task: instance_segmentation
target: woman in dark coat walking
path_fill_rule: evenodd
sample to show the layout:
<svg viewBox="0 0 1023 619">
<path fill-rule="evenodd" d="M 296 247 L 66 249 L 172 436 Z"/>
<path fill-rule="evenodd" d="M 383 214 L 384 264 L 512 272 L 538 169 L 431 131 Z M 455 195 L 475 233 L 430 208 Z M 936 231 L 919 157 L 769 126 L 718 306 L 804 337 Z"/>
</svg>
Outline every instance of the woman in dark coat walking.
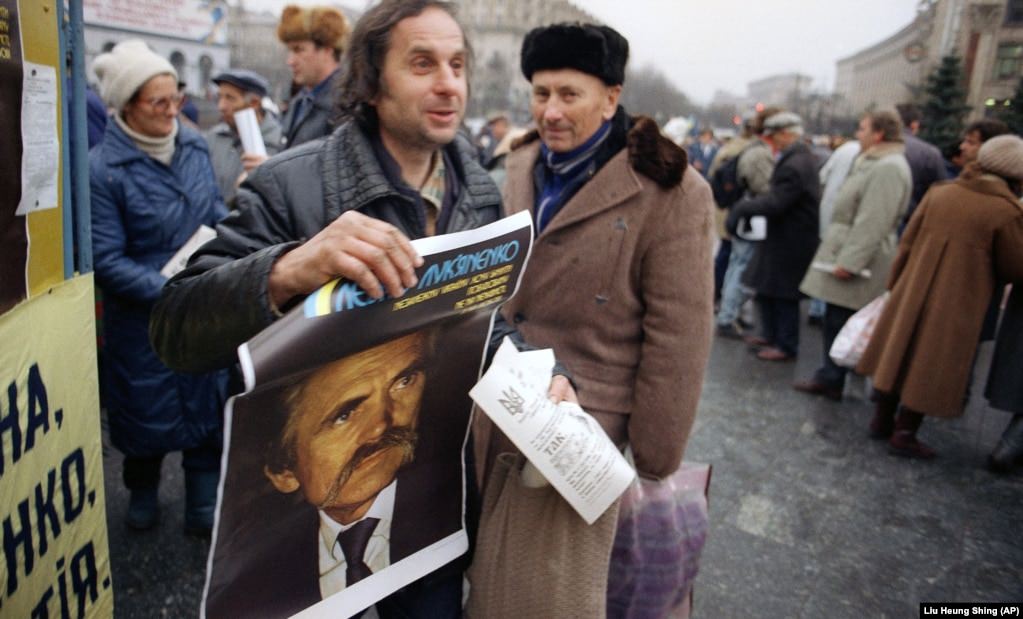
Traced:
<svg viewBox="0 0 1023 619">
<path fill-rule="evenodd" d="M 988 460 L 989 469 L 996 472 L 1008 472 L 1023 462 L 1023 383 L 1020 379 L 1020 370 L 1023 366 L 1023 285 L 1016 284 L 1011 292 L 999 327 L 994 354 L 985 393 L 990 405 L 995 408 L 1015 413 L 994 450 Z"/>
<path fill-rule="evenodd" d="M 794 359 L 798 352 L 800 283 L 813 257 L 819 242 L 818 210 L 820 194 L 817 160 L 808 146 L 801 141 L 802 121 L 798 115 L 784 111 L 766 119 L 764 127 L 780 156 L 773 171 L 769 193 L 732 205 L 726 226 L 734 237 L 740 220 L 759 215 L 767 217 L 767 238 L 759 243 L 744 277 L 746 283 L 756 291 L 756 302 L 761 314 L 761 337 L 749 340 L 760 347 L 756 354 L 759 359 L 771 361 L 786 361 Z"/>
<path fill-rule="evenodd" d="M 1023 172 L 1023 139 L 1009 135 L 992 138 L 982 146 L 978 158 L 955 182 L 936 185 L 926 194 L 907 226 L 890 273 L 888 285 L 891 295 L 856 371 L 873 377 L 877 406 L 869 431 L 874 438 L 888 438 L 893 454 L 916 458 L 933 458 L 934 452 L 915 437 L 925 415 L 955 418 L 963 413 L 963 398 L 988 302 L 998 282 L 1023 283 L 1023 207 L 1018 203 Z"/>
<path fill-rule="evenodd" d="M 226 374 L 179 374 L 160 363 L 148 339 L 149 314 L 167 278 L 160 271 L 201 225 L 214 226 L 227 213 L 218 192 L 206 145 L 201 136 L 176 121 L 181 101 L 174 68 L 139 40 L 128 40 L 97 58 L 94 65 L 104 100 L 117 111 L 107 126 L 104 141 L 90 153 L 92 224 L 96 280 L 104 295 L 104 360 L 101 378 L 112 443 L 124 454 L 123 479 L 132 494 L 126 521 L 134 529 L 154 527 L 159 517 L 158 490 L 161 461 L 167 452 L 182 450 L 186 481 L 185 532 L 204 536 L 211 530 L 219 472 L 223 404 L 226 388 Z"/>
</svg>

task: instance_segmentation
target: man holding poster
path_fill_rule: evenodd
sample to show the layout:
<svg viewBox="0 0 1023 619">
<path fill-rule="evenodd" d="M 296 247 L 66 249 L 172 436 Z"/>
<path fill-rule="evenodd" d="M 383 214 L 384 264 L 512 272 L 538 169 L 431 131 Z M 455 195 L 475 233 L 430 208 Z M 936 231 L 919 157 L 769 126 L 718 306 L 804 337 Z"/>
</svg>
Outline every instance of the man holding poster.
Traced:
<svg viewBox="0 0 1023 619">
<path fill-rule="evenodd" d="M 487 294 L 501 290 L 510 273 L 485 256 L 505 255 L 497 249 L 523 244 L 510 282 L 515 282 L 528 249 L 529 235 L 492 248 L 485 239 L 467 241 L 477 252 L 451 258 L 498 267 L 471 275 L 472 285 L 460 289 L 469 276 L 423 291 L 429 271 L 409 239 L 470 230 L 497 221 L 501 215 L 500 195 L 458 130 L 465 108 L 470 51 L 450 4 L 433 0 L 385 0 L 368 11 L 356 25 L 345 61 L 341 109 L 347 120 L 327 138 L 296 147 L 258 167 L 239 188 L 235 210 L 218 228 L 218 237 L 199 250 L 182 273 L 169 282 L 154 310 L 150 333 L 155 347 L 168 366 L 190 371 L 232 365 L 238 346 L 267 328 L 250 346 L 253 383 L 266 387 L 235 403 L 231 454 L 243 460 L 243 451 L 234 448 L 243 416 L 263 420 L 253 409 L 265 410 L 268 401 L 297 375 L 383 342 L 407 334 L 423 299 L 437 295 L 440 303 L 460 290 L 467 297 L 457 302 L 458 311 L 480 305 Z M 414 462 L 399 471 L 398 477 L 417 476 L 411 486 L 428 495 L 439 478 L 420 451 L 453 452 L 460 466 L 469 406 L 467 393 L 477 375 L 466 360 L 480 361 L 482 350 L 465 344 L 460 357 L 444 339 L 445 354 L 434 362 L 440 377 L 424 395 L 421 420 L 432 411 L 459 409 L 459 420 L 430 420 L 446 430 L 435 446 L 421 435 Z M 456 562 L 418 580 L 388 598 L 398 617 L 458 617 L 461 611 L 461 565 Z M 228 462 L 208 595 L 216 593 L 216 569 L 236 567 L 228 558 L 218 564 L 223 531 L 232 531 L 228 491 L 237 467 Z M 380 307 L 382 329 L 361 323 L 328 336 L 319 325 L 359 314 L 341 309 Z M 576 397 L 566 377 L 554 376 L 550 397 L 556 401 Z M 246 499 L 280 498 L 261 489 L 239 495 L 244 512 L 258 512 Z M 518 334 L 498 317 L 491 337 Z M 430 504 L 447 509 L 441 492 Z M 320 594 L 316 569 L 308 579 Z M 238 521 L 238 545 L 246 522 Z M 459 498 L 464 477 L 456 476 Z M 392 614 L 378 604 L 381 617 Z M 325 286 L 340 277 L 350 281 Z M 249 590 L 250 598 L 265 592 Z"/>
</svg>

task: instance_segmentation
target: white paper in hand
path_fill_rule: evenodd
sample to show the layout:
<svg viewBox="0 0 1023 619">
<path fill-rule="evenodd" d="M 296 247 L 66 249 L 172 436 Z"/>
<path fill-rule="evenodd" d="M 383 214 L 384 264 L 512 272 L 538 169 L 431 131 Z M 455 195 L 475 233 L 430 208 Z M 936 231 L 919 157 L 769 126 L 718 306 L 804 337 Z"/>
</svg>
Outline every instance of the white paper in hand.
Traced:
<svg viewBox="0 0 1023 619">
<path fill-rule="evenodd" d="M 565 402 L 555 405 L 546 396 L 555 359 L 551 350 L 519 352 L 506 337 L 488 371 L 470 392 L 471 397 L 588 524 L 592 524 L 625 490 L 634 478 L 635 472 L 595 420 L 577 405 Z"/>
<path fill-rule="evenodd" d="M 747 241 L 761 241 L 767 238 L 767 222 L 766 217 L 759 215 L 754 215 L 747 220 L 743 219 L 740 220 L 737 232 L 737 236 Z"/>
<path fill-rule="evenodd" d="M 243 152 L 267 157 L 267 153 L 257 118 L 255 112 L 252 108 L 247 108 L 234 113 L 234 119 L 242 146 Z"/>
<path fill-rule="evenodd" d="M 201 225 L 189 239 L 172 257 L 164 266 L 161 270 L 161 274 L 168 278 L 172 277 L 182 270 L 183 270 L 192 254 L 208 241 L 217 237 L 216 230 L 205 225 Z"/>
</svg>

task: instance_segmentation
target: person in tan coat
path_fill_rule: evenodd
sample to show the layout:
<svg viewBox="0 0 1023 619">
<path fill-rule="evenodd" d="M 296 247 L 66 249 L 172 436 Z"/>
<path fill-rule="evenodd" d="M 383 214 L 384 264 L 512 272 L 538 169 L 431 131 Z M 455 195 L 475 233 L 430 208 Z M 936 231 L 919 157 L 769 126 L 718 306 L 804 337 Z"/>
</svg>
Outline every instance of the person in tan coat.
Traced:
<svg viewBox="0 0 1023 619">
<path fill-rule="evenodd" d="M 532 84 L 532 113 L 538 129 L 508 156 L 504 198 L 507 212 L 533 212 L 537 237 L 519 292 L 502 307 L 502 314 L 534 345 L 553 348 L 558 358 L 573 373 L 581 406 L 595 416 L 616 445 L 631 444 L 640 475 L 660 479 L 677 470 L 694 420 L 711 343 L 713 292 L 713 199 L 708 183 L 686 163 L 685 152 L 663 136 L 652 119 L 631 117 L 617 104 L 624 77 L 627 42 L 616 32 L 604 26 L 559 25 L 540 30 L 523 45 L 522 70 Z M 566 40 L 592 41 L 594 36 L 604 38 L 613 58 L 601 64 L 582 54 L 570 53 Z M 489 453 L 514 450 L 504 436 L 493 436 Z"/>
<path fill-rule="evenodd" d="M 886 285 L 892 293 L 856 371 L 873 377 L 877 405 L 869 430 L 875 438 L 888 438 L 893 454 L 927 459 L 935 453 L 915 437 L 925 415 L 948 418 L 961 415 L 971 364 L 989 300 L 997 283 L 1023 284 L 1023 208 L 1019 203 L 1023 166 L 1023 139 L 1007 135 L 990 139 L 981 147 L 977 163 L 969 165 L 957 181 L 936 185 L 923 197 L 903 236 Z"/>
</svg>

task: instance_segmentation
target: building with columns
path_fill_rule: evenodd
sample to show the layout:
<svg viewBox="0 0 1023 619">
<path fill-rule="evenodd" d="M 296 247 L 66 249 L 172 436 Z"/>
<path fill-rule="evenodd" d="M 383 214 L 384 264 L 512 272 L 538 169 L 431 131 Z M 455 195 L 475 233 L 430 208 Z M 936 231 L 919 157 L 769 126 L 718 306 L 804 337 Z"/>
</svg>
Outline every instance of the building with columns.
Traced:
<svg viewBox="0 0 1023 619">
<path fill-rule="evenodd" d="M 944 55 L 954 54 L 961 57 L 968 105 L 972 108 L 969 119 L 982 117 L 1010 99 L 1023 73 L 1023 0 L 922 0 L 916 19 L 890 37 L 837 62 L 835 91 L 841 98 L 842 112 L 854 115 L 874 107 L 891 107 L 898 103 L 914 99 Z"/>
<path fill-rule="evenodd" d="M 110 50 L 120 41 L 133 38 L 141 38 L 157 53 L 168 59 L 178 72 L 180 81 L 186 82 L 189 93 L 205 96 L 210 77 L 230 66 L 230 52 L 228 47 L 227 6 L 223 0 L 211 0 L 203 2 L 192 0 L 83 0 L 83 9 L 86 62 L 90 83 L 96 80 L 90 69 L 95 56 Z"/>
<path fill-rule="evenodd" d="M 810 76 L 797 73 L 786 73 L 763 78 L 747 83 L 748 98 L 753 105 L 761 104 L 766 105 L 778 105 L 794 109 L 800 101 L 811 93 L 812 80 Z"/>
<path fill-rule="evenodd" d="M 522 40 L 529 30 L 539 25 L 568 21 L 599 21 L 567 0 L 455 0 L 459 17 L 473 46 L 476 62 L 472 77 L 472 86 L 468 115 L 481 117 L 495 111 L 509 111 L 519 123 L 528 119 L 529 86 L 519 70 L 519 57 Z M 240 1 L 229 10 L 231 27 L 228 37 L 231 67 L 251 69 L 265 76 L 271 82 L 273 98 L 279 101 L 287 98 L 291 75 L 285 64 L 285 50 L 275 35 L 280 13 L 246 11 L 244 0 Z M 330 4 L 342 10 L 353 24 L 358 17 L 358 12 L 338 3 L 324 0 L 323 4 Z"/>
<path fill-rule="evenodd" d="M 510 2 L 503 0 L 455 0 L 459 10 L 459 17 L 473 46 L 476 62 L 472 78 L 472 89 L 468 112 L 469 116 L 483 116 L 498 110 L 509 111 L 519 123 L 528 119 L 529 85 L 521 73 L 519 59 L 522 41 L 528 31 L 536 26 L 568 21 L 599 22 L 596 18 L 566 0 L 517 0 Z"/>
</svg>

